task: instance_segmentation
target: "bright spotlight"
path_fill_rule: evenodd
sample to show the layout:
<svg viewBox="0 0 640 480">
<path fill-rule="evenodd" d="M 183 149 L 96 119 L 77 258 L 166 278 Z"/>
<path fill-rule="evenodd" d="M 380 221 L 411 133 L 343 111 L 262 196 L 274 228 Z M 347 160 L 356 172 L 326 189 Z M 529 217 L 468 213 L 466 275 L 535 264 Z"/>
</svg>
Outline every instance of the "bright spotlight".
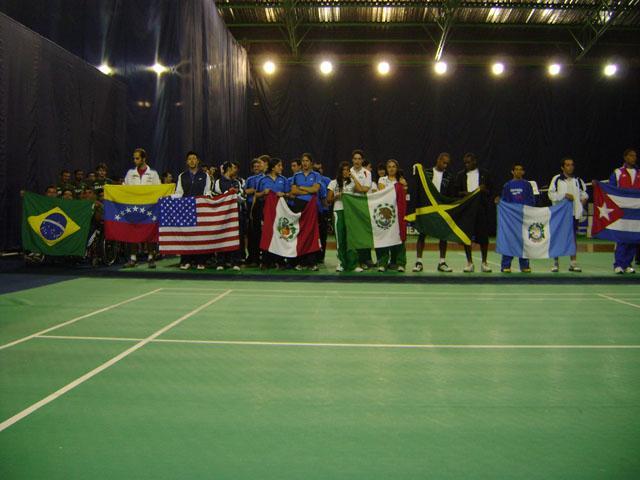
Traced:
<svg viewBox="0 0 640 480">
<path fill-rule="evenodd" d="M 169 68 L 157 62 L 156 62 L 150 69 L 156 73 L 159 76 L 169 71 Z"/>
<path fill-rule="evenodd" d="M 104 63 L 97 67 L 99 71 L 106 75 L 111 75 L 115 72 L 114 71 L 107 63 Z"/>
<path fill-rule="evenodd" d="M 386 61 L 380 61 L 377 66 L 377 70 L 380 75 L 387 75 L 390 71 L 390 64 Z"/>
<path fill-rule="evenodd" d="M 561 70 L 561 65 L 556 63 L 552 64 L 550 64 L 547 69 L 549 75 L 552 76 L 556 76 L 560 74 Z"/>
<path fill-rule="evenodd" d="M 617 73 L 618 67 L 616 64 L 608 64 L 604 67 L 603 71 L 604 75 L 608 77 L 612 77 L 613 76 Z"/>
<path fill-rule="evenodd" d="M 503 63 L 497 62 L 492 65 L 491 70 L 493 74 L 493 75 L 498 76 L 502 75 L 505 71 L 505 67 Z"/>
<path fill-rule="evenodd" d="M 434 66 L 434 70 L 437 75 L 444 75 L 447 71 L 448 66 L 446 62 L 444 61 L 438 61 Z"/>
<path fill-rule="evenodd" d="M 276 72 L 276 66 L 274 62 L 269 60 L 270 61 L 266 61 L 263 65 L 263 69 L 266 74 L 271 75 Z"/>
<path fill-rule="evenodd" d="M 322 61 L 319 68 L 320 68 L 320 72 L 324 75 L 328 75 L 332 73 L 333 71 L 333 65 L 330 61 L 324 60 L 326 61 Z"/>
</svg>

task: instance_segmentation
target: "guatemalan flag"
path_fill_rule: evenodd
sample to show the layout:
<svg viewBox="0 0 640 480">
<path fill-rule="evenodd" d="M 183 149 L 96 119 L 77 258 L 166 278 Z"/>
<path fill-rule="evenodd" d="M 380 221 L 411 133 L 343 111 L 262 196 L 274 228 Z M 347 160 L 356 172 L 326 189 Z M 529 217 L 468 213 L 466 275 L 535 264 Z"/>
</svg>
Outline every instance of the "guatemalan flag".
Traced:
<svg viewBox="0 0 640 480">
<path fill-rule="evenodd" d="M 551 207 L 540 208 L 501 201 L 498 205 L 498 226 L 496 251 L 504 255 L 522 258 L 536 259 L 575 255 L 576 251 L 575 236 L 573 226 L 573 207 L 571 201 L 563 201 Z"/>
<path fill-rule="evenodd" d="M 263 223 L 260 247 L 262 251 L 268 251 L 281 257 L 292 258 L 319 251 L 321 247 L 319 237 L 318 217 L 316 197 L 312 197 L 302 212 L 294 213 L 287 204 L 284 198 L 278 196 L 271 191 L 265 199 L 263 211 Z"/>
<path fill-rule="evenodd" d="M 110 240 L 133 243 L 158 242 L 158 231 L 159 211 L 158 200 L 162 197 L 170 195 L 175 191 L 175 184 L 164 184 L 160 185 L 105 185 L 104 192 L 104 213 L 105 237 Z"/>
<path fill-rule="evenodd" d="M 634 189 L 623 189 L 593 180 L 593 187 L 594 209 L 592 228 L 592 236 L 597 238 L 610 240 L 623 243 L 640 243 L 640 190 Z"/>
</svg>

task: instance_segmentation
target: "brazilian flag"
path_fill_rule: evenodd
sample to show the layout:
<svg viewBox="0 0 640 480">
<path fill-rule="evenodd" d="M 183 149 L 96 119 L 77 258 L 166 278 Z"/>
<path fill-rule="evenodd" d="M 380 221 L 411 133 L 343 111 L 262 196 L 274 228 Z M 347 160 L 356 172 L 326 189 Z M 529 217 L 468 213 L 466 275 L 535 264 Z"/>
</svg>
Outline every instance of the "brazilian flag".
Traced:
<svg viewBox="0 0 640 480">
<path fill-rule="evenodd" d="M 66 200 L 58 198 L 52 198 L 25 191 L 23 202 L 22 237 L 23 249 L 48 255 L 75 256 L 84 256 L 93 213 L 93 202 L 81 200 Z"/>
<path fill-rule="evenodd" d="M 417 187 L 414 197 L 414 211 L 406 216 L 406 220 L 413 223 L 415 228 L 421 233 L 436 238 L 470 245 L 475 226 L 478 207 L 481 200 L 480 191 L 476 190 L 463 198 L 452 198 L 440 194 L 425 173 L 421 164 L 415 164 L 413 168 Z"/>
</svg>

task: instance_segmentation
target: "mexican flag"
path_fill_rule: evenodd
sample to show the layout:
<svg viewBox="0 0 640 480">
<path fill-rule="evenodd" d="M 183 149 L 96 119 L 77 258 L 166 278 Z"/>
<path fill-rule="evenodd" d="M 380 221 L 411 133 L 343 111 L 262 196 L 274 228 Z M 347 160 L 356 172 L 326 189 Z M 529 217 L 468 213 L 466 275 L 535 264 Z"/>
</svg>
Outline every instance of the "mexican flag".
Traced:
<svg viewBox="0 0 640 480">
<path fill-rule="evenodd" d="M 404 218 L 406 213 L 406 199 L 404 190 L 401 184 L 396 183 L 392 189 L 388 187 L 374 193 L 363 196 L 355 194 L 343 194 L 342 199 L 344 207 L 344 214 L 347 231 L 347 244 L 349 249 L 364 249 L 388 247 L 400 244 L 406 239 L 406 223 Z"/>
<path fill-rule="evenodd" d="M 268 251 L 281 257 L 292 258 L 315 252 L 320 250 L 317 203 L 314 195 L 301 213 L 294 213 L 289 207 L 284 199 L 271 192 L 265 197 L 263 212 L 263 223 L 260 247 L 262 251 Z"/>
</svg>

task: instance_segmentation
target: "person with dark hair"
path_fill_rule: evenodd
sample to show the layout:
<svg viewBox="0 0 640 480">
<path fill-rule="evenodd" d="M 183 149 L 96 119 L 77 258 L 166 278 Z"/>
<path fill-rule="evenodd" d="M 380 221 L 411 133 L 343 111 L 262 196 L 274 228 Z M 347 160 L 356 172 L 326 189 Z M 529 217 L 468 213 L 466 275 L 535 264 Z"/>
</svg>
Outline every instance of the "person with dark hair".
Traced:
<svg viewBox="0 0 640 480">
<path fill-rule="evenodd" d="M 80 169 L 76 169 L 74 172 L 74 197 L 80 199 L 84 190 L 87 184 L 84 178 L 85 174 L 84 170 Z"/>
<path fill-rule="evenodd" d="M 446 196 L 458 196 L 452 192 L 454 181 L 453 175 L 447 170 L 451 160 L 449 153 L 443 152 L 438 155 L 435 164 L 433 168 L 424 169 L 425 175 L 439 192 Z M 437 271 L 449 273 L 453 270 L 446 264 L 447 240 L 439 240 L 439 259 Z M 419 233 L 416 245 L 417 255 L 417 260 L 412 272 L 421 272 L 423 269 L 422 259 L 425 243 L 426 235 Z"/>
<path fill-rule="evenodd" d="M 623 152 L 623 165 L 615 170 L 610 176 L 609 183 L 620 188 L 640 190 L 640 173 L 637 167 L 637 153 L 635 149 L 628 148 Z M 635 273 L 632 264 L 633 260 L 638 244 L 631 243 L 617 242 L 615 250 L 614 271 L 617 275 L 626 273 L 631 274 Z"/>
<path fill-rule="evenodd" d="M 404 273 L 406 265 L 406 249 L 404 241 L 403 243 L 389 247 L 380 248 L 376 248 L 376 257 L 378 261 L 378 271 L 383 272 L 387 269 L 396 270 Z M 408 184 L 398 162 L 394 159 L 391 159 L 386 162 L 386 168 L 387 174 L 378 180 L 378 189 L 382 190 L 386 188 L 395 188 L 395 183 L 400 183 L 403 187 L 404 193 L 408 192 Z"/>
<path fill-rule="evenodd" d="M 57 187 L 58 196 L 61 197 L 64 190 L 70 190 L 72 191 L 76 188 L 71 179 L 71 174 L 70 170 L 62 169 L 59 175 L 59 181 L 56 187 Z"/>
<path fill-rule="evenodd" d="M 56 198 L 58 197 L 58 193 L 57 188 L 55 185 L 50 185 L 46 187 L 44 195 L 50 198 Z"/>
<path fill-rule="evenodd" d="M 199 168 L 200 159 L 197 153 L 193 151 L 189 151 L 186 155 L 186 169 L 178 175 L 175 194 L 176 197 L 191 197 L 207 195 L 211 195 L 211 180 L 208 174 Z M 194 264 L 198 270 L 205 270 L 206 255 L 182 255 L 180 262 L 180 269 L 187 270 Z"/>
<path fill-rule="evenodd" d="M 574 177 L 575 163 L 571 157 L 566 157 L 561 160 L 561 174 L 556 175 L 552 178 L 549 187 L 548 196 L 553 205 L 566 200 L 573 202 L 573 224 L 574 238 L 577 232 L 578 225 L 588 201 L 588 196 L 585 182 L 578 177 Z M 569 272 L 582 272 L 581 268 L 577 265 L 577 256 L 573 254 L 570 258 Z M 555 273 L 559 271 L 559 258 L 555 257 L 551 271 Z"/>
<path fill-rule="evenodd" d="M 334 230 L 336 241 L 337 258 L 339 262 L 336 271 L 340 272 L 352 270 L 357 266 L 357 255 L 355 251 L 348 249 L 347 240 L 347 234 L 344 216 L 344 207 L 342 201 L 342 195 L 353 193 L 355 185 L 351 177 L 350 170 L 350 162 L 343 161 L 339 164 L 335 179 L 330 182 L 327 188 L 328 191 L 327 196 L 328 203 L 333 205 Z"/>
<path fill-rule="evenodd" d="M 161 183 L 163 184 L 167 184 L 174 183 L 173 175 L 170 171 L 166 171 L 162 174 L 161 179 Z"/>
<path fill-rule="evenodd" d="M 362 164 L 363 168 L 365 169 L 371 174 L 372 182 L 370 189 L 368 193 L 373 193 L 377 191 L 378 191 L 378 186 L 376 181 L 373 181 L 373 167 L 370 161 L 366 159 L 363 159 Z"/>
<path fill-rule="evenodd" d="M 350 170 L 350 175 L 354 184 L 353 193 L 363 195 L 372 190 L 373 185 L 371 173 L 364 165 L 365 160 L 363 150 L 356 149 L 352 153 L 352 166 Z M 353 270 L 358 273 L 375 266 L 372 260 L 370 249 L 357 249 L 358 259 L 358 266 Z"/>
<path fill-rule="evenodd" d="M 96 173 L 92 171 L 89 171 L 86 175 L 86 182 L 89 184 L 94 184 L 92 183 L 96 181 Z"/>
<path fill-rule="evenodd" d="M 89 183 L 92 187 L 98 199 L 102 198 L 104 194 L 104 185 L 109 184 L 113 184 L 113 181 L 107 177 L 108 169 L 107 165 L 104 163 L 99 163 L 96 167 L 96 177 L 94 181 Z"/>
<path fill-rule="evenodd" d="M 69 188 L 65 189 L 63 189 L 62 192 L 61 198 L 65 200 L 72 200 L 75 198 L 74 195 L 74 190 Z"/>
<path fill-rule="evenodd" d="M 251 168 L 253 175 L 247 178 L 245 186 L 245 191 L 247 203 L 248 217 L 248 255 L 247 262 L 248 266 L 257 266 L 260 262 L 260 244 L 262 211 L 255 211 L 254 198 L 259 182 L 264 176 L 265 169 L 270 159 L 269 155 L 262 155 L 252 160 L 251 164 Z"/>
<path fill-rule="evenodd" d="M 320 174 L 321 183 L 321 187 L 318 198 L 318 211 L 319 233 L 321 245 L 321 249 L 317 256 L 318 263 L 324 263 L 325 259 L 327 240 L 331 211 L 327 199 L 327 188 L 332 179 L 324 176 L 322 163 L 318 160 L 313 160 L 313 170 Z"/>
<path fill-rule="evenodd" d="M 264 197 L 271 192 L 275 193 L 279 197 L 284 197 L 289 191 L 289 181 L 282 175 L 283 169 L 283 163 L 281 159 L 275 158 L 269 158 L 265 174 L 259 181 L 255 197 L 253 209 L 254 221 L 261 222 L 263 217 Z M 262 251 L 261 269 L 266 269 L 275 267 L 284 268 L 286 264 L 285 259 L 268 251 Z"/>
<path fill-rule="evenodd" d="M 321 188 L 321 175 L 312 169 L 313 159 L 310 153 L 304 153 L 301 157 L 301 165 L 302 169 L 293 176 L 290 194 L 293 197 L 291 209 L 297 213 L 304 210 L 308 202 L 312 200 L 314 196 L 319 195 Z M 316 252 L 298 257 L 295 261 L 296 264 L 295 269 L 300 270 L 307 267 L 313 271 L 317 271 L 318 267 L 316 263 Z"/>
<path fill-rule="evenodd" d="M 511 171 L 513 179 L 504 184 L 501 197 L 502 202 L 521 204 L 529 206 L 535 206 L 535 199 L 533 189 L 530 183 L 524 179 L 525 170 L 522 163 L 517 162 L 513 164 Z M 502 254 L 501 267 L 501 273 L 511 273 L 511 264 L 514 257 Z M 520 271 L 523 273 L 530 273 L 531 271 L 529 259 L 525 258 L 519 258 Z"/>
<path fill-rule="evenodd" d="M 243 218 L 244 200 L 242 197 L 242 183 L 238 177 L 239 165 L 235 162 L 226 161 L 222 164 L 221 169 L 222 173 L 221 177 L 214 182 L 213 192 L 216 194 L 230 193 L 234 193 L 238 194 L 238 203 L 240 234 L 240 240 L 238 250 L 231 252 L 221 252 L 217 254 L 217 263 L 216 270 L 221 271 L 227 268 L 231 268 L 235 271 L 239 271 L 241 259 L 244 251 L 243 236 L 244 238 L 244 222 Z"/>
<path fill-rule="evenodd" d="M 492 271 L 488 263 L 489 221 L 495 202 L 498 197 L 494 189 L 494 185 L 488 171 L 478 167 L 477 157 L 472 153 L 466 153 L 463 157 L 464 169 L 457 174 L 455 183 L 458 196 L 463 197 L 479 188 L 481 199 L 477 213 L 474 230 L 472 237 L 472 241 L 480 245 L 482 258 L 482 263 L 481 268 L 482 272 L 489 273 Z M 474 272 L 474 266 L 472 258 L 472 251 L 470 245 L 464 245 L 467 263 L 463 270 L 465 273 Z"/>
<path fill-rule="evenodd" d="M 380 180 L 379 179 L 387 175 L 386 164 L 385 162 L 379 162 L 376 166 L 376 170 L 377 174 L 376 183 Z"/>
<path fill-rule="evenodd" d="M 141 148 L 136 148 L 133 153 L 133 159 L 135 168 L 128 170 L 124 180 L 124 185 L 161 185 L 160 177 L 157 172 L 149 167 L 147 163 L 147 155 L 145 150 Z M 126 268 L 132 268 L 137 266 L 137 255 L 139 248 L 139 244 L 130 244 L 131 248 L 130 260 L 123 266 Z M 156 268 L 154 256 L 155 254 L 155 245 L 149 241 L 146 245 L 148 253 L 148 268 Z"/>
</svg>

